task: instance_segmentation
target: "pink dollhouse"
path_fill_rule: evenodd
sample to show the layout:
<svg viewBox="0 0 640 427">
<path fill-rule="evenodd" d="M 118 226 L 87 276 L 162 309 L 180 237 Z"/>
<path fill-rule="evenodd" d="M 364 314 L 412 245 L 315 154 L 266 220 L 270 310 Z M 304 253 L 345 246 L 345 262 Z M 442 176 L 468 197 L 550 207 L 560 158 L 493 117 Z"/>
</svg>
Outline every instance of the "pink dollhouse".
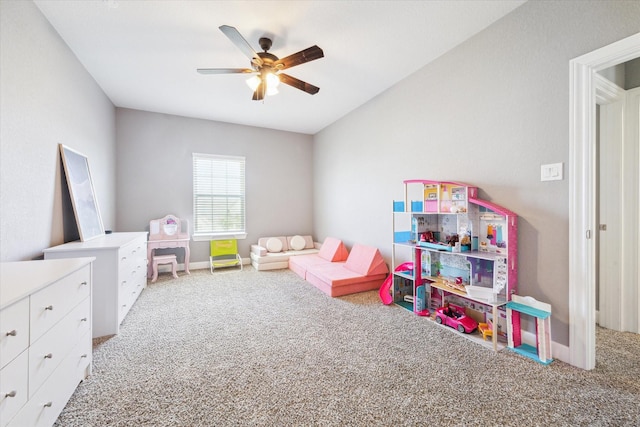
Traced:
<svg viewBox="0 0 640 427">
<path fill-rule="evenodd" d="M 498 350 L 498 337 L 505 337 L 506 323 L 505 306 L 516 291 L 517 273 L 517 215 L 509 210 L 492 202 L 479 198 L 478 188 L 461 182 L 421 180 L 405 180 L 404 185 L 404 200 L 393 202 L 393 223 L 392 282 L 386 281 L 382 292 L 383 300 L 403 306 L 419 315 L 427 316 L 448 302 L 464 308 L 467 315 L 490 329 L 484 331 L 483 338 L 490 337 L 493 350 Z M 413 269 L 395 269 L 407 262 L 413 262 Z"/>
</svg>

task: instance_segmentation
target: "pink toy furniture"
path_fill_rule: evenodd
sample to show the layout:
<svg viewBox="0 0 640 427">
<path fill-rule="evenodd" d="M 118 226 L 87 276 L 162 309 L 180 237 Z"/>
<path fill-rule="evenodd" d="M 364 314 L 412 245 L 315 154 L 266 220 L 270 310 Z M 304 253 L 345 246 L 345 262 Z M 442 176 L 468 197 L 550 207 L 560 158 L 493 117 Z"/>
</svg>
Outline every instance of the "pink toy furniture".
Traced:
<svg viewBox="0 0 640 427">
<path fill-rule="evenodd" d="M 377 248 L 356 244 L 355 243 L 345 262 L 339 262 L 321 263 L 307 266 L 305 278 L 309 282 L 330 296 L 334 297 L 377 289 L 381 286 L 389 271 L 380 253 Z"/>
<path fill-rule="evenodd" d="M 333 262 L 341 262 L 346 260 L 349 254 L 342 241 L 336 238 L 331 237 L 327 237 L 324 241 L 318 253 L 302 255 L 291 256 L 288 263 L 289 269 L 293 271 L 305 280 L 306 278 L 306 274 L 309 267 L 321 264 L 329 264 Z"/>
<path fill-rule="evenodd" d="M 189 269 L 189 259 L 190 255 L 188 222 L 173 215 L 168 215 L 163 218 L 151 220 L 150 222 L 149 239 L 147 243 L 147 256 L 148 262 L 147 275 L 148 279 L 153 277 L 153 262 L 155 249 L 168 248 L 184 248 L 185 255 L 184 258 L 184 269 L 187 274 L 190 274 Z"/>
<path fill-rule="evenodd" d="M 550 320 L 551 314 L 551 305 L 538 301 L 534 298 L 529 296 L 521 296 L 513 294 L 512 301 L 506 304 L 507 314 L 507 324 L 508 348 L 513 351 L 524 356 L 532 359 L 544 365 L 550 364 L 553 360 L 551 346 Z M 535 346 L 524 343 L 522 338 L 521 319 L 522 314 L 527 315 L 535 319 L 536 331 Z"/>
<path fill-rule="evenodd" d="M 158 274 L 158 265 L 165 264 L 170 264 L 172 269 L 172 274 L 174 278 L 178 278 L 177 271 L 177 263 L 175 254 L 168 254 L 166 255 L 159 255 L 153 257 L 152 266 L 152 283 L 156 282 Z"/>
</svg>

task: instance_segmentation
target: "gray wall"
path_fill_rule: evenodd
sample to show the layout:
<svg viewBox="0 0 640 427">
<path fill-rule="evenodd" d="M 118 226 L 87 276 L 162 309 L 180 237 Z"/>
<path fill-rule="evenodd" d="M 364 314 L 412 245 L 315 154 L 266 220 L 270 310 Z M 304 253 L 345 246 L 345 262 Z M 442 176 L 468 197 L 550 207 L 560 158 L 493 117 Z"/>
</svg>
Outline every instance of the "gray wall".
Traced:
<svg viewBox="0 0 640 427">
<path fill-rule="evenodd" d="M 109 100 L 33 3 L 29 1 L 0 1 L 0 261 L 16 261 L 41 257 L 43 249 L 64 242 L 66 236 L 71 239 L 78 235 L 68 196 L 63 195 L 61 167 L 58 143 L 64 144 L 88 156 L 99 206 L 105 227 L 114 227 L 115 220 L 115 109 Z"/>
<path fill-rule="evenodd" d="M 601 76 L 614 83 L 618 86 L 626 90 L 632 89 L 640 86 L 640 58 L 637 58 L 630 61 L 599 71 L 598 72 Z"/>
<path fill-rule="evenodd" d="M 377 246 L 390 261 L 391 247 L 391 200 L 403 198 L 402 180 L 425 179 L 463 181 L 479 187 L 481 197 L 506 207 L 519 215 L 519 293 L 553 304 L 552 334 L 554 341 L 567 345 L 569 340 L 568 261 L 569 182 L 567 178 L 569 154 L 569 60 L 640 31 L 640 2 L 548 2 L 530 1 L 479 34 L 433 62 L 365 105 L 317 134 L 314 140 L 314 224 L 316 236 L 321 239 L 329 235 L 341 238 L 350 246 L 356 242 Z M 564 181 L 540 182 L 540 165 L 557 162 L 565 163 Z"/>
<path fill-rule="evenodd" d="M 640 58 L 630 61 L 625 64 L 625 84 L 624 89 L 628 90 L 633 88 L 640 87 Z"/>
<path fill-rule="evenodd" d="M 402 198 L 402 180 L 412 178 L 456 180 L 479 186 L 481 196 L 515 211 L 520 217 L 520 292 L 553 304 L 553 340 L 568 344 L 568 181 L 539 182 L 541 163 L 565 162 L 565 177 L 569 151 L 569 60 L 639 31 L 640 2 L 542 2 L 533 0 L 312 138 L 308 136 L 129 110 L 116 110 L 32 2 L 0 2 L 0 186 L 0 261 L 24 260 L 39 256 L 44 248 L 61 243 L 70 232 L 62 227 L 70 213 L 62 192 L 58 142 L 88 155 L 105 228 L 123 231 L 147 229 L 149 219 L 171 212 L 191 218 L 191 151 L 247 156 L 248 239 L 241 243 L 241 252 L 247 257 L 248 245 L 264 235 L 312 232 L 318 241 L 330 235 L 344 239 L 349 246 L 356 242 L 378 246 L 389 261 L 391 234 L 391 200 Z M 193 261 L 206 260 L 206 243 L 193 243 Z"/>
<path fill-rule="evenodd" d="M 149 220 L 162 217 L 170 213 L 193 222 L 192 173 L 192 152 L 246 157 L 246 210 L 247 240 L 239 240 L 239 252 L 244 257 L 249 257 L 250 244 L 256 243 L 259 237 L 279 235 L 312 234 L 313 229 L 312 168 L 312 136 L 294 133 L 118 108 L 116 113 L 117 133 L 117 231 L 133 231 L 148 230 Z M 209 254 L 209 243 L 191 241 L 191 262 L 207 261 Z"/>
</svg>

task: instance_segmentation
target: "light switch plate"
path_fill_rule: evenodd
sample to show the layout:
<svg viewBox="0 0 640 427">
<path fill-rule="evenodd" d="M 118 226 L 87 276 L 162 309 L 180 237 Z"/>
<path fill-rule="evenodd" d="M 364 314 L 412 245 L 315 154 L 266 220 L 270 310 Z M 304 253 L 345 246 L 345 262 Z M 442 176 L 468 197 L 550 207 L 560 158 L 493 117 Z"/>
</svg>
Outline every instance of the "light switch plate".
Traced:
<svg viewBox="0 0 640 427">
<path fill-rule="evenodd" d="M 562 180 L 563 178 L 563 163 L 557 163 L 551 164 L 541 165 L 541 181 L 545 181 Z"/>
</svg>

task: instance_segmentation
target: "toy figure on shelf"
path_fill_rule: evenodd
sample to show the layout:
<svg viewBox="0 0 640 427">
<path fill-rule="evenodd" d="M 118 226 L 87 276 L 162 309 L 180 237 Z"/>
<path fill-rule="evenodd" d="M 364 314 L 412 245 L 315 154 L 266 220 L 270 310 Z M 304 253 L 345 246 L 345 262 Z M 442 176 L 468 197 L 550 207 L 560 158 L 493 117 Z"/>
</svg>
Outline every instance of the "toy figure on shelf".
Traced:
<svg viewBox="0 0 640 427">
<path fill-rule="evenodd" d="M 437 243 L 437 242 L 432 231 L 427 231 L 423 233 L 422 233 L 420 237 L 420 241 L 424 242 L 433 243 Z"/>
<path fill-rule="evenodd" d="M 455 315 L 454 311 L 451 308 L 450 304 L 447 301 L 444 305 L 442 312 L 444 314 L 447 316 L 451 317 Z"/>
</svg>

